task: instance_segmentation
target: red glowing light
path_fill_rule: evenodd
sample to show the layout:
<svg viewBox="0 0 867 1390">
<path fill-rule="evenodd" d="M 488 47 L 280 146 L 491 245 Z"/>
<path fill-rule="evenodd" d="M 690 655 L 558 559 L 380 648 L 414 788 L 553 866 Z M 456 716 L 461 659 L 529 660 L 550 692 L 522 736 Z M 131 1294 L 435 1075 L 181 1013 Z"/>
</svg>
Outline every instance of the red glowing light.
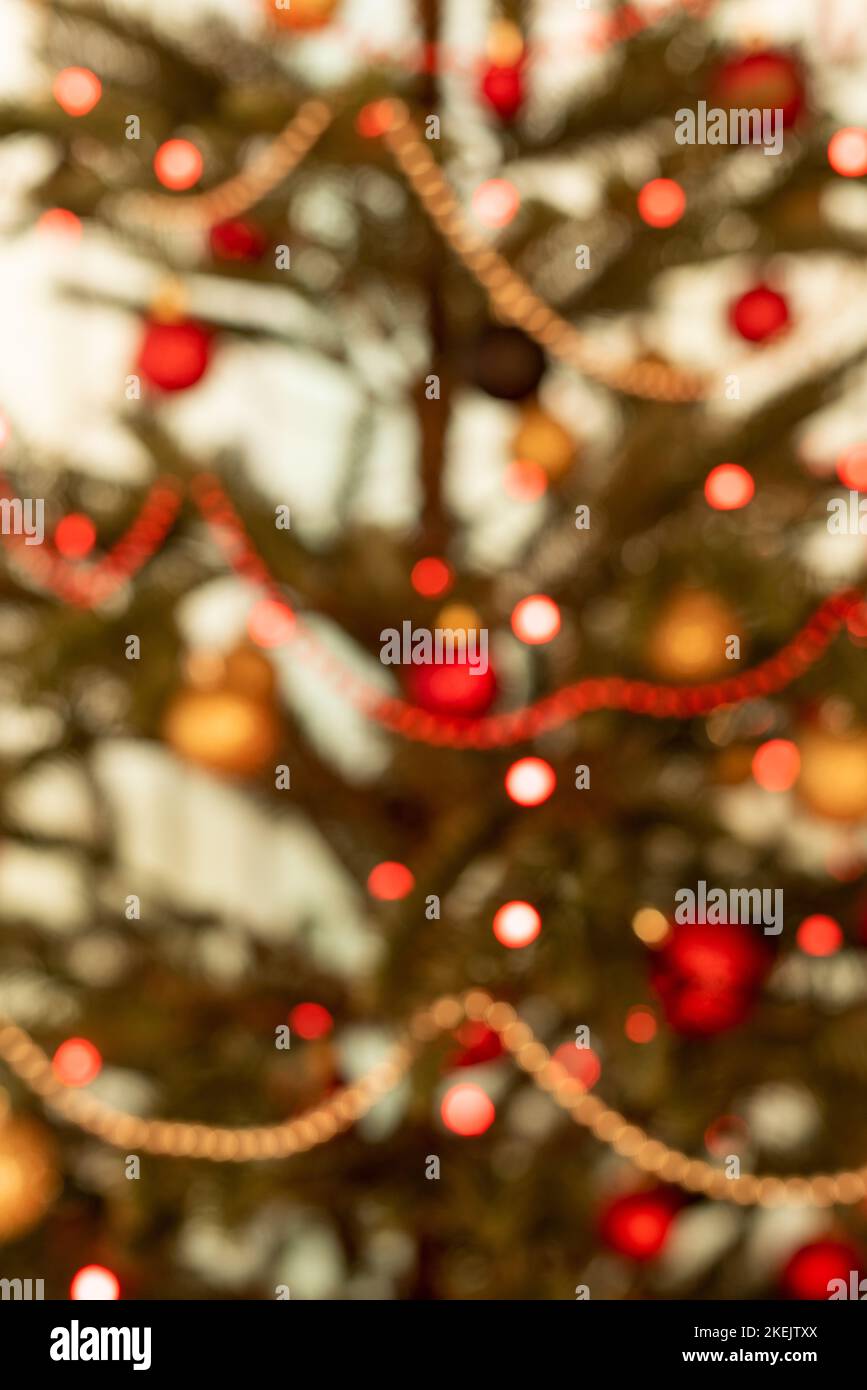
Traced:
<svg viewBox="0 0 867 1390">
<path fill-rule="evenodd" d="M 546 643 L 556 636 L 561 626 L 560 609 L 554 601 L 545 595 L 532 595 L 520 601 L 513 610 L 511 618 L 511 626 L 516 636 L 525 643 L 535 645 Z"/>
<path fill-rule="evenodd" d="M 764 790 L 777 792 L 790 789 L 797 779 L 800 769 L 800 754 L 796 744 L 789 740 L 774 739 L 766 742 L 757 749 L 752 759 L 752 772 L 755 780 Z"/>
<path fill-rule="evenodd" d="M 621 1196 L 610 1203 L 603 1213 L 600 1223 L 600 1235 L 605 1242 L 619 1252 L 635 1260 L 647 1260 L 657 1255 L 665 1245 L 672 1222 L 677 1212 L 677 1199 L 666 1192 L 657 1190 L 648 1192 L 641 1191 Z"/>
<path fill-rule="evenodd" d="M 657 1035 L 657 1021 L 652 1011 L 644 1007 L 634 1007 L 628 1011 L 624 1027 L 624 1031 L 628 1039 L 637 1044 L 647 1044 Z"/>
<path fill-rule="evenodd" d="M 387 99 L 367 103 L 358 113 L 355 124 L 357 132 L 364 138 L 375 138 L 381 136 L 391 128 L 394 120 L 394 110 L 392 102 Z"/>
<path fill-rule="evenodd" d="M 373 897 L 383 901 L 395 901 L 406 897 L 415 886 L 414 876 L 406 865 L 395 861 L 384 861 L 375 866 L 370 872 L 367 882 L 368 890 Z"/>
<path fill-rule="evenodd" d="M 724 463 L 713 468 L 707 476 L 704 489 L 706 500 L 714 508 L 720 510 L 730 510 L 742 508 L 752 499 L 755 491 L 755 485 L 752 475 L 742 466 L 732 463 Z"/>
<path fill-rule="evenodd" d="M 52 86 L 53 97 L 67 114 L 74 117 L 80 117 L 89 113 L 99 102 L 102 92 L 101 80 L 89 69 L 82 67 L 68 67 L 57 73 Z"/>
<path fill-rule="evenodd" d="M 441 1117 L 445 1126 L 454 1133 L 464 1137 L 475 1137 L 484 1133 L 494 1121 L 496 1112 L 494 1105 L 490 1098 L 480 1086 L 470 1083 L 460 1083 L 448 1089 L 441 1103 Z"/>
<path fill-rule="evenodd" d="M 533 501 L 543 496 L 548 487 L 548 476 L 543 466 L 533 460 L 517 459 L 509 464 L 503 476 L 503 488 L 507 495 L 517 501 Z"/>
<path fill-rule="evenodd" d="M 808 917 L 802 921 L 797 930 L 796 939 L 798 947 L 806 954 L 816 957 L 824 957 L 836 953 L 842 945 L 843 935 L 840 925 L 836 920 L 828 916 L 817 914 Z"/>
<path fill-rule="evenodd" d="M 540 914 L 532 905 L 524 901 L 513 900 L 498 908 L 493 920 L 493 931 L 496 938 L 502 945 L 513 949 L 527 946 L 538 937 L 542 926 Z"/>
<path fill-rule="evenodd" d="M 775 338 L 788 328 L 790 323 L 790 312 L 786 297 L 766 285 L 758 285 L 737 298 L 729 307 L 729 322 L 736 332 L 748 342 L 758 343 Z"/>
<path fill-rule="evenodd" d="M 506 179 L 494 178 L 484 182 L 477 187 L 472 196 L 472 210 L 477 220 L 486 226 L 498 228 L 505 226 L 513 220 L 520 206 L 520 196 L 514 185 Z"/>
<path fill-rule="evenodd" d="M 116 1275 L 104 1266 L 94 1264 L 80 1268 L 72 1279 L 70 1287 L 70 1299 L 74 1301 L 114 1301 L 120 1299 L 120 1284 Z"/>
<path fill-rule="evenodd" d="M 39 232 L 78 241 L 82 235 L 82 223 L 79 217 L 68 209 L 58 208 L 51 208 L 42 213 L 35 224 Z"/>
<path fill-rule="evenodd" d="M 591 1090 L 601 1076 L 601 1063 L 597 1054 L 591 1047 L 577 1047 L 574 1041 L 561 1043 L 553 1052 L 553 1059 L 568 1072 L 571 1079 L 580 1083 L 585 1090 Z"/>
<path fill-rule="evenodd" d="M 453 581 L 453 572 L 448 563 L 437 557 L 425 557 L 414 565 L 411 574 L 411 583 L 416 592 L 425 597 L 441 596 L 451 588 Z"/>
<path fill-rule="evenodd" d="M 82 514 L 73 513 L 62 518 L 55 529 L 54 538 L 55 547 L 65 559 L 81 559 L 91 552 L 96 542 L 96 530 L 90 518 Z"/>
<path fill-rule="evenodd" d="M 541 804 L 551 796 L 556 786 L 556 775 L 552 766 L 544 760 L 536 757 L 528 757 L 519 760 L 512 764 L 506 773 L 505 784 L 507 794 L 517 804 L 525 806 L 535 806 Z"/>
<path fill-rule="evenodd" d="M 859 177 L 867 173 L 867 129 L 860 127 L 847 127 L 835 132 L 828 145 L 828 160 L 835 172 L 845 177 Z"/>
<path fill-rule="evenodd" d="M 175 138 L 165 142 L 158 148 L 153 163 L 157 178 L 166 188 L 176 191 L 188 190 L 198 182 L 203 172 L 203 159 L 201 153 L 193 143 L 185 139 Z"/>
<path fill-rule="evenodd" d="M 56 1076 L 65 1086 L 76 1087 L 88 1085 L 94 1080 L 101 1070 L 102 1062 L 101 1054 L 94 1044 L 83 1038 L 71 1038 L 61 1043 L 54 1054 L 52 1065 Z"/>
<path fill-rule="evenodd" d="M 680 220 L 686 208 L 686 197 L 683 189 L 676 181 L 665 178 L 657 178 L 644 185 L 639 193 L 637 202 L 639 214 L 648 225 L 655 228 L 668 228 Z"/>
<path fill-rule="evenodd" d="M 867 490 L 867 444 L 863 443 L 852 446 L 842 452 L 837 462 L 837 470 L 838 476 L 844 485 L 855 490 Z"/>
<path fill-rule="evenodd" d="M 304 1040 L 314 1040 L 324 1037 L 332 1031 L 334 1024 L 332 1014 L 323 1006 L 314 1002 L 304 1002 L 295 1006 L 289 1013 L 289 1023 L 292 1030 Z"/>
<path fill-rule="evenodd" d="M 267 648 L 278 646 L 289 640 L 293 636 L 295 628 L 295 616 L 286 604 L 276 599 L 264 599 L 258 601 L 251 610 L 247 622 L 248 635 L 256 645 Z"/>
</svg>

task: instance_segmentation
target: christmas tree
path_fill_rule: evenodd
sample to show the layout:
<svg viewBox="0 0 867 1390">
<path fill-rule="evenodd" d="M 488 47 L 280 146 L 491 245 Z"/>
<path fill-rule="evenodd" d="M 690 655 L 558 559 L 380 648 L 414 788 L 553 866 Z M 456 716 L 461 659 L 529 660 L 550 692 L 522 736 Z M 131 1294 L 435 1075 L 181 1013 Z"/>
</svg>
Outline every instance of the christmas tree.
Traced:
<svg viewBox="0 0 867 1390">
<path fill-rule="evenodd" d="M 59 0 L 19 12 L 35 65 L 6 96 L 0 127 L 17 213 L 6 221 L 11 306 L 2 390 L 3 853 L 0 857 L 0 1230 L 4 1275 L 44 1281 L 48 1298 L 654 1299 L 822 1298 L 864 1266 L 867 793 L 863 578 L 864 190 L 867 130 L 856 123 L 865 59 L 841 5 L 799 30 L 783 6 L 692 3 L 464 6 L 263 0 L 186 7 Z"/>
</svg>

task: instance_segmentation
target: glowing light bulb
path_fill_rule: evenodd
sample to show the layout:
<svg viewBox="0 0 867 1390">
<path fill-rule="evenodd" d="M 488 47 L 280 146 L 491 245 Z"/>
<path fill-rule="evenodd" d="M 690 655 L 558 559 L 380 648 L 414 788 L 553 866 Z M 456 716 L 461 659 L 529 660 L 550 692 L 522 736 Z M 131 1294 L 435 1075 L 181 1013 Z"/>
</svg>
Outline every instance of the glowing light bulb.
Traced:
<svg viewBox="0 0 867 1390">
<path fill-rule="evenodd" d="M 437 557 L 424 557 L 414 565 L 411 574 L 411 582 L 416 592 L 425 597 L 433 597 L 443 595 L 451 588 L 453 581 L 453 572 L 447 562 Z"/>
<path fill-rule="evenodd" d="M 514 185 L 506 179 L 494 178 L 484 182 L 477 187 L 472 196 L 472 211 L 478 221 L 487 227 L 498 228 L 508 225 L 515 217 L 520 207 L 520 196 Z"/>
<path fill-rule="evenodd" d="M 74 1301 L 111 1301 L 120 1299 L 120 1285 L 117 1276 L 104 1266 L 94 1264 L 80 1268 L 72 1279 L 70 1287 L 70 1299 Z"/>
<path fill-rule="evenodd" d="M 92 1042 L 83 1038 L 70 1038 L 58 1046 L 52 1061 L 52 1067 L 57 1078 L 65 1085 L 72 1087 L 85 1086 L 92 1082 L 102 1069 L 102 1058 L 100 1052 Z"/>
<path fill-rule="evenodd" d="M 496 938 L 502 945 L 514 949 L 526 946 L 537 938 L 541 930 L 541 917 L 535 907 L 524 901 L 513 900 L 502 905 L 495 914 L 493 921 L 493 931 Z"/>
<path fill-rule="evenodd" d="M 835 132 L 828 145 L 828 159 L 833 171 L 845 177 L 859 177 L 867 173 L 867 129 L 860 127 L 847 127 Z"/>
<path fill-rule="evenodd" d="M 752 770 L 755 781 L 765 790 L 777 792 L 790 789 L 797 779 L 800 769 L 800 754 L 796 744 L 789 740 L 773 739 L 762 744 L 755 752 L 752 762 Z"/>
<path fill-rule="evenodd" d="M 646 224 L 655 228 L 669 228 L 680 220 L 686 208 L 686 197 L 683 189 L 676 181 L 665 178 L 657 178 L 644 185 L 639 193 L 637 202 L 639 214 Z"/>
<path fill-rule="evenodd" d="M 203 171 L 203 159 L 201 153 L 193 143 L 185 139 L 175 138 L 165 142 L 159 147 L 154 158 L 154 170 L 159 181 L 167 188 L 174 191 L 184 191 L 194 186 L 199 180 Z"/>
<path fill-rule="evenodd" d="M 460 1083 L 450 1088 L 446 1093 L 441 1103 L 441 1117 L 445 1126 L 454 1133 L 463 1137 L 476 1137 L 484 1133 L 494 1121 L 496 1112 L 494 1105 L 490 1098 L 480 1086 L 470 1083 Z"/>
<path fill-rule="evenodd" d="M 532 595 L 520 601 L 514 608 L 511 618 L 511 626 L 516 636 L 525 643 L 532 645 L 547 643 L 561 630 L 561 616 L 559 607 L 552 599 L 544 595 Z"/>
<path fill-rule="evenodd" d="M 552 766 L 544 760 L 536 757 L 527 757 L 514 762 L 507 771 L 505 782 L 506 791 L 510 798 L 519 805 L 528 806 L 540 805 L 551 796 L 556 786 L 556 775 Z"/>
<path fill-rule="evenodd" d="M 52 94 L 63 110 L 70 116 L 79 117 L 86 115 L 96 106 L 102 96 L 102 84 L 98 76 L 88 68 L 72 66 L 64 69 L 57 73 L 52 86 Z"/>
<path fill-rule="evenodd" d="M 704 493 L 709 505 L 718 510 L 734 510 L 744 506 L 754 497 L 755 485 L 752 475 L 740 465 L 732 463 L 723 463 L 712 469 L 705 480 Z"/>
<path fill-rule="evenodd" d="M 367 885 L 371 895 L 381 901 L 395 901 L 406 897 L 413 889 L 415 885 L 414 876 L 407 866 L 397 861 L 383 861 L 374 867 L 368 876 Z"/>
<path fill-rule="evenodd" d="M 797 946 L 806 954 L 816 957 L 824 957 L 837 953 L 843 942 L 843 934 L 839 923 L 829 916 L 818 914 L 805 918 L 798 927 L 796 937 Z"/>
</svg>

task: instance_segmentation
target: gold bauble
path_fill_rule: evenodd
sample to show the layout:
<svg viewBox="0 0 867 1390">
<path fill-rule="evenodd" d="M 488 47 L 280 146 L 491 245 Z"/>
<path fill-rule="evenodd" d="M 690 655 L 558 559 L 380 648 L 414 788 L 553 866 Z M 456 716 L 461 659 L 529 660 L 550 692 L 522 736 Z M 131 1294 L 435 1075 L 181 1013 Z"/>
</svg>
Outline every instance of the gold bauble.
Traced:
<svg viewBox="0 0 867 1390">
<path fill-rule="evenodd" d="M 536 403 L 523 407 L 519 426 L 512 443 L 513 458 L 527 460 L 538 463 L 553 480 L 565 475 L 575 460 L 576 444 L 572 435 L 562 424 Z"/>
<path fill-rule="evenodd" d="M 802 760 L 797 785 L 797 793 L 814 813 L 832 820 L 852 822 L 867 818 L 867 730 L 857 729 L 844 733 L 833 733 L 820 729 L 810 729 L 797 737 Z"/>
<path fill-rule="evenodd" d="M 656 674 L 667 680 L 689 682 L 707 680 L 723 672 L 732 673 L 737 671 L 739 665 L 726 657 L 727 638 L 740 635 L 739 622 L 731 609 L 717 594 L 702 590 L 679 590 L 670 596 L 656 620 L 647 643 L 647 659 Z"/>
<path fill-rule="evenodd" d="M 312 31 L 323 27 L 330 22 L 337 8 L 339 0 L 263 0 L 265 9 L 273 21 L 280 27 L 297 31 Z"/>
<path fill-rule="evenodd" d="M 162 730 L 166 742 L 183 759 L 203 768 L 230 776 L 254 776 L 274 762 L 281 742 L 281 725 L 278 715 L 271 705 L 242 691 L 225 688 L 217 690 L 183 689 L 174 696 L 164 715 Z"/>
<path fill-rule="evenodd" d="M 437 614 L 435 621 L 435 627 L 439 629 L 465 633 L 480 629 L 482 625 L 482 620 L 478 612 L 470 605 L 459 603 L 454 603 L 446 606 Z"/>
<path fill-rule="evenodd" d="M 59 1189 L 56 1148 L 49 1131 L 35 1118 L 0 1113 L 0 1242 L 12 1241 L 25 1234 L 40 1222 L 50 1207 Z"/>
</svg>

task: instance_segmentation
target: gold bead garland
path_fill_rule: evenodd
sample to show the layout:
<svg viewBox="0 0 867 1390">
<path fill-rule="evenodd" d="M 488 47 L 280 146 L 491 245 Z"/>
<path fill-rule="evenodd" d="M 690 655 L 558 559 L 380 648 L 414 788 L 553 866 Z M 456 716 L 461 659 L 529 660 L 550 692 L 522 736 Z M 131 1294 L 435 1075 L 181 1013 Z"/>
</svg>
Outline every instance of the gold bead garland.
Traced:
<svg viewBox="0 0 867 1390">
<path fill-rule="evenodd" d="M 25 1030 L 10 1022 L 0 1025 L 0 1057 L 35 1094 L 67 1121 L 111 1145 L 161 1156 L 202 1159 L 213 1162 L 241 1162 L 286 1158 L 325 1143 L 353 1125 L 404 1078 L 422 1047 L 466 1020 L 482 1022 L 498 1036 L 518 1067 L 570 1117 L 643 1173 L 692 1193 L 742 1206 L 774 1207 L 788 1203 L 807 1206 L 854 1205 L 867 1197 L 867 1164 L 856 1170 L 787 1177 L 747 1174 L 732 1179 L 706 1160 L 694 1158 L 655 1139 L 583 1087 L 549 1052 L 510 1005 L 474 988 L 460 997 L 444 997 L 414 1012 L 406 1033 L 382 1062 L 301 1115 L 273 1125 L 244 1128 L 217 1127 L 179 1121 L 149 1120 L 114 1108 L 80 1090 L 67 1088 L 54 1075 L 49 1057 Z"/>
</svg>

